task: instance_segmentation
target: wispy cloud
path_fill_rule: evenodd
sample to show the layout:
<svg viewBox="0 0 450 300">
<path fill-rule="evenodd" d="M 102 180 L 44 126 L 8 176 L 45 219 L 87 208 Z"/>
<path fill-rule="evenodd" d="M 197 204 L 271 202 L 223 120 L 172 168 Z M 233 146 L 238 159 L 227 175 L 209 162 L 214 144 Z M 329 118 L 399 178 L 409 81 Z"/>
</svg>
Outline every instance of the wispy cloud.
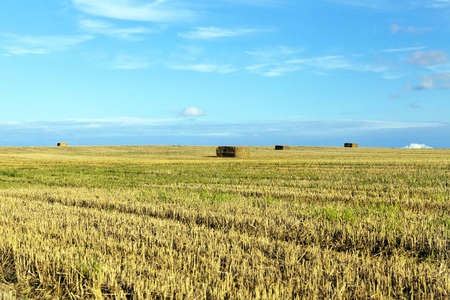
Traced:
<svg viewBox="0 0 450 300">
<path fill-rule="evenodd" d="M 382 11 L 404 11 L 416 9 L 433 8 L 435 9 L 450 8 L 450 0 L 419 0 L 421 1 L 413 0 L 399 0 L 395 1 L 385 0 L 374 0 L 370 1 L 364 0 L 326 0 L 326 1 L 340 4 L 344 5 L 362 7 L 370 9 L 374 9 Z"/>
<path fill-rule="evenodd" d="M 98 20 L 91 20 L 83 19 L 78 22 L 79 28 L 84 31 L 94 34 L 102 34 L 117 38 L 135 41 L 143 39 L 138 35 L 153 33 L 157 31 L 155 30 L 141 26 L 132 28 L 120 28 L 109 22 Z"/>
<path fill-rule="evenodd" d="M 47 54 L 51 51 L 49 49 L 41 48 L 26 48 L 22 46 L 7 46 L 3 48 L 5 48 L 7 55 L 17 55 L 36 54 Z"/>
<path fill-rule="evenodd" d="M 76 8 L 88 14 L 116 19 L 140 21 L 157 22 L 171 22 L 186 21 L 195 18 L 195 13 L 192 11 L 182 7 L 179 2 L 171 2 L 167 0 L 156 0 L 150 3 L 139 4 L 131 0 L 71 0 Z"/>
<path fill-rule="evenodd" d="M 413 65 L 422 66 L 426 66 L 439 65 L 448 63 L 447 53 L 445 51 L 441 50 L 437 51 L 438 50 L 435 50 L 431 51 L 419 51 L 415 52 L 408 56 L 408 60 L 409 64 Z"/>
<path fill-rule="evenodd" d="M 370 1 L 362 0 L 328 0 L 326 1 L 345 5 L 362 7 L 376 9 L 386 9 L 394 7 L 391 1 L 383 0 L 374 0 Z"/>
<path fill-rule="evenodd" d="M 411 149 L 431 149 L 433 148 L 424 144 L 415 143 L 411 143 L 410 145 L 404 147 L 404 148 Z"/>
<path fill-rule="evenodd" d="M 420 79 L 420 83 L 414 86 L 412 85 L 408 82 L 405 87 L 405 90 L 416 91 L 426 90 L 431 89 L 450 89 L 450 74 L 436 74 L 438 75 L 430 76 L 422 76 Z"/>
<path fill-rule="evenodd" d="M 173 60 L 178 61 L 190 62 L 195 61 L 200 58 L 203 58 L 203 54 L 205 53 L 205 49 L 202 47 L 191 45 L 178 45 L 176 49 L 173 53 L 170 54 L 170 56 Z"/>
<path fill-rule="evenodd" d="M 57 51 L 63 51 L 82 43 L 93 39 L 94 37 L 90 35 L 62 36 L 20 36 L 13 34 L 8 34 L 2 36 L 3 46 L 0 46 L 9 54 L 15 55 L 34 54 L 45 54 Z"/>
<path fill-rule="evenodd" d="M 424 34 L 428 32 L 434 30 L 431 28 L 418 28 L 413 26 L 409 26 L 404 30 L 408 33 L 419 34 Z"/>
<path fill-rule="evenodd" d="M 438 127 L 446 125 L 439 122 L 420 122 L 416 123 L 408 122 L 383 121 L 370 120 L 366 120 L 364 121 L 348 121 L 348 124 L 353 124 L 352 126 L 358 125 L 363 130 L 375 130 L 396 129 L 419 128 Z"/>
<path fill-rule="evenodd" d="M 212 26 L 213 27 L 199 27 L 192 31 L 177 34 L 181 37 L 191 39 L 216 39 L 221 38 L 241 36 L 255 33 L 261 30 L 253 29 L 230 29 L 220 28 Z"/>
<path fill-rule="evenodd" d="M 424 34 L 434 29 L 428 27 L 424 28 L 419 28 L 412 26 L 403 27 L 397 24 L 392 24 L 390 27 L 390 29 L 391 33 L 395 34 L 399 32 L 409 33 L 414 34 Z"/>
<path fill-rule="evenodd" d="M 385 11 L 396 10 L 394 11 L 403 10 L 419 9 L 428 8 L 441 8 L 450 7 L 450 0 L 423 0 L 419 1 L 415 0 L 399 0 L 395 1 L 383 0 L 374 0 L 370 1 L 362 0 L 327 0 L 328 2 L 332 2 L 344 5 L 362 7 L 370 9 L 375 9 Z"/>
<path fill-rule="evenodd" d="M 287 135 L 330 136 L 339 133 L 364 132 L 383 130 L 430 128 L 449 126 L 449 124 L 440 122 L 422 122 L 416 123 L 367 120 L 306 121 L 284 121 L 258 122 L 214 122 L 210 120 L 205 120 L 200 123 L 189 123 L 185 118 L 162 119 L 150 119 L 131 117 L 117 117 L 115 118 L 89 119 L 71 119 L 55 121 L 0 121 L 0 130 L 5 133 L 13 134 L 20 132 L 34 133 L 39 135 L 56 134 L 75 134 L 88 132 L 90 136 L 114 135 L 119 136 L 126 134 L 136 135 L 145 133 L 152 134 L 164 134 L 177 135 L 185 131 L 182 126 L 191 124 L 190 134 L 210 135 L 227 132 L 236 136 L 255 132 L 261 135 L 269 133 L 277 133 L 282 132 Z M 202 109 L 187 108 L 186 116 L 202 115 Z"/>
<path fill-rule="evenodd" d="M 408 75 L 406 74 L 399 73 L 393 72 L 394 73 L 388 72 L 387 72 L 383 74 L 382 77 L 383 78 L 387 80 L 394 80 L 405 77 Z"/>
<path fill-rule="evenodd" d="M 248 70 L 252 72 L 258 73 L 264 76 L 271 77 L 276 77 L 285 75 L 290 73 L 299 71 L 303 69 L 301 66 L 290 65 L 272 64 L 268 64 L 266 65 L 259 65 L 247 67 L 247 71 Z"/>
<path fill-rule="evenodd" d="M 353 69 L 353 64 L 344 56 L 338 55 L 340 56 L 328 56 L 311 58 L 301 59 L 297 59 L 285 61 L 286 64 L 298 64 L 310 66 L 319 68 L 324 69 Z"/>
<path fill-rule="evenodd" d="M 252 56 L 257 58 L 258 60 L 267 62 L 284 60 L 294 55 L 305 51 L 304 48 L 296 48 L 285 46 L 280 46 L 276 47 L 267 47 L 263 48 L 253 51 L 246 51 L 245 53 Z"/>
<path fill-rule="evenodd" d="M 232 3 L 238 5 L 253 6 L 272 7 L 277 7 L 287 3 L 290 0 L 219 0 L 223 2 Z"/>
<path fill-rule="evenodd" d="M 401 52 L 409 52 L 413 51 L 422 50 L 426 48 L 426 46 L 422 46 L 420 47 L 413 47 L 397 48 L 387 49 L 379 51 L 380 53 L 384 53 Z"/>
<path fill-rule="evenodd" d="M 6 132 L 26 132 L 40 135 L 53 134 L 69 134 L 70 132 L 77 133 L 83 133 L 90 132 L 90 135 L 104 135 L 106 130 L 108 135 L 110 135 L 109 130 L 113 128 L 117 130 L 117 135 L 121 135 L 122 131 L 132 127 L 134 131 L 137 128 L 151 128 L 171 125 L 179 123 L 179 119 L 148 119 L 132 117 L 116 117 L 114 118 L 88 119 L 70 119 L 54 121 L 0 121 L 0 128 Z M 96 133 L 93 129 L 98 130 Z"/>
<path fill-rule="evenodd" d="M 113 68 L 118 69 L 132 70 L 149 68 L 150 64 L 146 58 L 128 55 L 117 55 L 114 60 L 113 63 Z"/>
<path fill-rule="evenodd" d="M 184 109 L 180 114 L 180 116 L 185 116 L 189 117 L 196 116 L 204 116 L 205 114 L 206 113 L 202 110 L 196 107 L 191 107 Z"/>
<path fill-rule="evenodd" d="M 193 71 L 205 73 L 212 73 L 210 72 L 219 73 L 229 73 L 234 72 L 237 70 L 228 65 L 223 65 L 201 64 L 191 64 L 189 65 L 169 65 L 169 68 L 177 70 L 189 71 Z"/>
<path fill-rule="evenodd" d="M 366 63 L 361 63 L 352 61 L 351 57 L 345 56 L 327 56 L 323 57 L 296 60 L 291 61 L 288 63 L 297 63 L 304 64 L 324 69 L 338 69 L 355 71 L 362 72 L 381 72 L 385 71 L 389 69 L 386 65 L 381 62 L 378 62 L 374 64 Z"/>
<path fill-rule="evenodd" d="M 392 24 L 390 27 L 390 29 L 391 33 L 395 33 L 394 34 L 398 32 L 399 31 L 401 27 L 400 26 L 396 24 Z"/>
<path fill-rule="evenodd" d="M 350 59 L 358 56 L 349 56 L 338 55 L 336 56 L 328 56 L 286 60 L 281 62 L 253 65 L 246 68 L 247 70 L 267 76 L 280 76 L 292 72 L 309 68 L 314 73 L 318 72 L 323 75 L 322 71 L 341 70 L 364 72 L 382 72 L 390 69 L 385 64 L 381 63 L 372 64 L 355 62 Z"/>
<path fill-rule="evenodd" d="M 447 134 L 450 130 L 450 124 L 445 122 L 421 122 L 417 123 L 364 120 L 306 121 L 287 120 L 275 121 L 221 122 L 199 118 L 150 119 L 130 117 L 120 117 L 116 118 L 92 119 L 74 119 L 54 121 L 0 121 L 0 145 L 54 145 L 63 138 L 73 145 L 77 139 L 78 143 L 89 144 L 121 144 L 125 141 L 132 144 L 142 140 L 146 143 L 171 143 L 204 144 L 213 143 L 219 140 L 210 141 L 214 137 L 220 138 L 221 143 L 230 143 L 261 144 L 262 139 L 268 143 L 274 143 L 282 139 L 288 139 L 293 141 L 320 140 L 329 145 L 338 142 L 340 143 L 350 136 L 356 136 L 363 137 L 368 135 L 372 138 L 389 138 L 394 145 L 399 142 L 398 137 L 399 132 L 407 133 L 407 136 L 437 130 L 443 134 Z"/>
<path fill-rule="evenodd" d="M 450 7 L 450 1 L 448 0 L 431 0 L 433 1 L 429 1 L 428 7 L 435 8 L 441 8 Z"/>
</svg>

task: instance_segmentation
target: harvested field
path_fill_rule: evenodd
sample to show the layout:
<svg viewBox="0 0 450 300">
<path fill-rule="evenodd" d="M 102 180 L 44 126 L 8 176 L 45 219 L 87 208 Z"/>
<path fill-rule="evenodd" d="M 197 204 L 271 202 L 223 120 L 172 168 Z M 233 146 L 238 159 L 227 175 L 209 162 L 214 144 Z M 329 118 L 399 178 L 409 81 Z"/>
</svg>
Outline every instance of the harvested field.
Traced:
<svg viewBox="0 0 450 300">
<path fill-rule="evenodd" d="M 450 297 L 450 150 L 361 148 L 355 152 L 339 147 L 296 147 L 286 152 L 273 151 L 273 147 L 251 147 L 252 157 L 243 161 L 212 158 L 215 147 L 161 146 L 119 146 L 114 147 L 70 147 L 62 152 L 54 147 L 30 148 L 0 148 L 0 284 L 0 294 L 17 295 L 18 299 L 266 299 L 445 299 Z"/>
</svg>

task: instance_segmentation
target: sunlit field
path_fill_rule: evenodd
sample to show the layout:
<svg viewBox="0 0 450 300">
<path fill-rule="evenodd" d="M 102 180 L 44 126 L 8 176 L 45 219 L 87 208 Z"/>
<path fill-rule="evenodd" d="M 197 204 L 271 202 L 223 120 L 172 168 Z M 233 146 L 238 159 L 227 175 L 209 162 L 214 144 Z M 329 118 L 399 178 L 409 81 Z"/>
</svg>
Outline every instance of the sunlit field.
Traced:
<svg viewBox="0 0 450 300">
<path fill-rule="evenodd" d="M 424 299 L 442 299 L 450 297 L 450 150 L 307 147 L 295 147 L 287 151 L 275 151 L 273 147 L 251 147 L 250 159 L 217 158 L 213 147 L 164 146 L 118 146 L 114 147 L 74 147 L 0 148 L 0 296 L 22 299 L 273 299 Z"/>
</svg>

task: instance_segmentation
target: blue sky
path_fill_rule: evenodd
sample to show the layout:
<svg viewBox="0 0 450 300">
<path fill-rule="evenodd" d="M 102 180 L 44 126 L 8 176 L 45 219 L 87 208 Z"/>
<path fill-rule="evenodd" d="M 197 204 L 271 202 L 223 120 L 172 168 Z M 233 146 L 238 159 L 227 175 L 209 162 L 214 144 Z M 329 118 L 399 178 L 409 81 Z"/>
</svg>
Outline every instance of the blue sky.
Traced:
<svg viewBox="0 0 450 300">
<path fill-rule="evenodd" d="M 207 145 L 231 144 L 254 145 L 288 144 L 293 145 L 342 146 L 344 142 L 355 142 L 368 147 L 404 147 L 413 143 L 436 148 L 450 148 L 450 60 L 450 0 L 371 0 L 185 0 L 17 0 L 0 2 L 0 146 L 52 146 L 61 141 L 74 145 L 168 144 Z"/>
</svg>

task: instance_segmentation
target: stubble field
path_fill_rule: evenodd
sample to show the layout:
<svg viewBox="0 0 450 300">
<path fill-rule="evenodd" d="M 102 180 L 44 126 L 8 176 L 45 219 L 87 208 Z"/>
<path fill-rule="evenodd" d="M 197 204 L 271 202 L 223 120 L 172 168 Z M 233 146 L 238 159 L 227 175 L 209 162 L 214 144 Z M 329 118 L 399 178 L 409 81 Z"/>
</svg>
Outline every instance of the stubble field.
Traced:
<svg viewBox="0 0 450 300">
<path fill-rule="evenodd" d="M 251 159 L 216 158 L 215 147 L 161 146 L 0 148 L 0 298 L 37 299 L 323 299 L 442 299 L 450 297 L 450 150 L 428 149 L 398 149 L 310 147 L 295 147 L 288 151 L 276 151 L 271 147 L 251 147 Z"/>
</svg>

